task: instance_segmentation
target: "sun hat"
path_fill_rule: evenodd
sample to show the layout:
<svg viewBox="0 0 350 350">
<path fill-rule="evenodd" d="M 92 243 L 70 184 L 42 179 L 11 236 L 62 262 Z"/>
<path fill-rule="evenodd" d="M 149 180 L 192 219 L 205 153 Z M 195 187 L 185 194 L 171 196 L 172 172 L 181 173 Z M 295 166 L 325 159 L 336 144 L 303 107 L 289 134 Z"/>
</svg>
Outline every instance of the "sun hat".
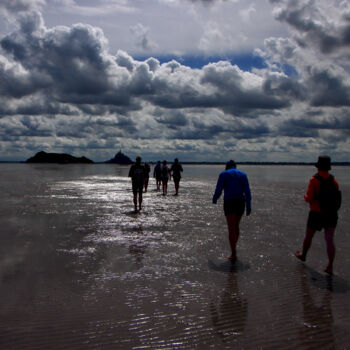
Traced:
<svg viewBox="0 0 350 350">
<path fill-rule="evenodd" d="M 323 170 L 326 171 L 331 169 L 331 158 L 329 156 L 325 155 L 322 155 L 318 157 L 318 160 L 316 164 L 315 165 L 319 170 Z"/>
</svg>

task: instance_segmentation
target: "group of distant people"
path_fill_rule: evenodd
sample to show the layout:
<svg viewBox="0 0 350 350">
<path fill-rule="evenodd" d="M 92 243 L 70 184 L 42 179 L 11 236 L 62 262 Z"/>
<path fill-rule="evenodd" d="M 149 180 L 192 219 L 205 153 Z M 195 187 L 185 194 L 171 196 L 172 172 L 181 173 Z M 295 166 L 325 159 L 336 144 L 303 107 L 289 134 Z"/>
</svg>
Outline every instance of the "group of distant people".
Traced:
<svg viewBox="0 0 350 350">
<path fill-rule="evenodd" d="M 128 177 L 131 177 L 132 183 L 133 198 L 134 208 L 135 212 L 142 210 L 142 198 L 143 190 L 147 192 L 150 174 L 151 169 L 149 163 L 141 164 L 142 158 L 138 156 L 135 163 L 130 168 Z M 162 187 L 163 196 L 167 195 L 168 183 L 169 179 L 173 178 L 174 183 L 175 187 L 175 195 L 177 196 L 179 193 L 179 187 L 181 178 L 181 174 L 183 171 L 183 167 L 179 162 L 178 158 L 175 158 L 174 162 L 169 168 L 165 159 L 162 163 L 158 161 L 154 168 L 153 176 L 156 180 L 157 191 Z"/>
<path fill-rule="evenodd" d="M 331 166 L 331 160 L 329 156 L 322 155 L 318 157 L 318 161 L 315 165 L 318 170 L 316 174 L 310 179 L 307 191 L 304 197 L 305 201 L 309 203 L 310 208 L 306 228 L 306 232 L 301 251 L 296 251 L 295 256 L 300 260 L 304 262 L 316 231 L 324 230 L 327 247 L 328 263 L 324 271 L 329 274 L 333 274 L 333 264 L 335 256 L 334 234 L 338 219 L 338 213 L 341 203 L 341 194 L 338 183 L 334 176 L 329 173 Z M 224 190 L 224 212 L 228 228 L 230 248 L 231 248 L 231 255 L 227 257 L 232 261 L 237 260 L 236 248 L 240 232 L 240 222 L 245 211 L 248 217 L 251 213 L 251 195 L 249 183 L 247 175 L 243 172 L 237 169 L 236 164 L 232 159 L 226 165 L 225 170 L 219 175 L 212 201 L 215 205 Z M 134 203 L 135 211 L 141 210 L 142 204 L 142 196 L 143 188 L 147 191 L 150 168 L 148 164 L 141 165 L 141 157 L 136 157 L 136 163 L 130 167 L 129 175 L 132 179 L 132 185 L 134 197 Z M 175 187 L 175 195 L 178 195 L 180 179 L 183 168 L 176 158 L 170 169 L 164 159 L 162 165 L 159 160 L 154 169 L 153 175 L 156 179 L 157 187 L 159 191 L 162 183 L 163 196 L 167 194 L 167 187 L 168 181 L 173 176 Z"/>
<path fill-rule="evenodd" d="M 306 232 L 301 251 L 296 251 L 295 256 L 300 260 L 304 262 L 312 242 L 313 237 L 316 232 L 324 229 L 325 239 L 327 247 L 328 263 L 324 270 L 327 274 L 333 274 L 333 264 L 335 256 L 334 234 L 338 219 L 338 213 L 341 203 L 341 194 L 338 183 L 334 176 L 329 173 L 331 166 L 331 160 L 329 156 L 318 156 L 318 160 L 315 165 L 319 171 L 310 179 L 307 191 L 304 197 L 305 201 L 309 203 L 310 208 L 306 228 Z M 250 215 L 251 211 L 251 195 L 247 175 L 241 171 L 237 170 L 235 162 L 231 160 L 226 165 L 226 169 L 219 176 L 215 192 L 212 200 L 215 205 L 223 190 L 224 192 L 224 211 L 228 227 L 231 254 L 228 258 L 232 260 L 236 260 L 236 247 L 240 232 L 239 225 L 243 214 L 246 208 L 246 215 Z"/>
</svg>

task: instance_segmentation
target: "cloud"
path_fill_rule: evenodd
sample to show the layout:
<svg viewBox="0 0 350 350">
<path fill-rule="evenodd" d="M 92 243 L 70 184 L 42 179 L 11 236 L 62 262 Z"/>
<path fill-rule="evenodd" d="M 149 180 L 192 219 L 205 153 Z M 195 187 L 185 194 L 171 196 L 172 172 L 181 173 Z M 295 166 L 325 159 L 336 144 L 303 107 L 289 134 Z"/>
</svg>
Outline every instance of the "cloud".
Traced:
<svg viewBox="0 0 350 350">
<path fill-rule="evenodd" d="M 291 0 L 270 0 L 271 3 L 278 6 L 275 10 L 275 15 L 278 20 L 285 22 L 298 32 L 296 39 L 301 46 L 317 45 L 319 50 L 324 54 L 328 54 L 340 49 L 349 47 L 350 43 L 350 22 L 349 18 L 350 12 L 350 6 L 348 2 L 335 0 L 329 1 L 321 1 L 317 2 L 309 0 L 301 0 L 297 1 Z"/>
<path fill-rule="evenodd" d="M 267 151 L 271 158 L 289 149 L 296 154 L 314 155 L 319 150 L 313 142 L 326 136 L 336 144 L 320 140 L 320 147 L 327 148 L 338 154 L 348 146 L 350 84 L 345 13 L 338 13 L 331 18 L 326 16 L 324 2 L 318 7 L 311 1 L 287 1 L 269 0 L 276 9 L 276 18 L 290 27 L 292 35 L 288 37 L 271 37 L 265 40 L 265 46 L 255 50 L 266 61 L 266 68 L 244 71 L 228 60 L 218 60 L 198 68 L 187 67 L 174 58 L 165 61 L 155 57 L 137 59 L 123 49 L 112 55 L 104 30 L 96 26 L 81 23 L 48 27 L 38 9 L 44 2 L 34 2 L 26 7 L 24 2 L 18 3 L 22 8 L 11 31 L 0 37 L 0 138 L 4 143 L 1 154 L 23 147 L 30 156 L 33 149 L 44 146 L 51 151 L 82 149 L 87 151 L 85 155 L 97 160 L 109 159 L 121 145 L 130 154 L 145 152 L 149 157 L 162 151 L 172 157 L 177 152 L 188 152 L 187 157 L 205 160 L 209 157 L 214 161 L 218 154 L 226 158 L 232 150 L 232 145 L 245 157 L 253 156 L 257 159 Z M 236 33 L 230 32 L 230 27 L 219 26 L 219 21 L 212 21 L 203 26 L 202 41 L 207 38 L 208 52 L 216 45 L 218 50 L 231 50 Z M 137 21 L 132 31 L 140 50 L 149 51 L 157 48 L 150 38 L 155 34 L 150 26 Z M 240 6 L 241 16 L 248 25 L 252 16 L 257 16 L 260 4 Z M 324 36 L 328 31 L 328 35 L 341 38 L 326 47 Z M 193 2 L 199 14 L 204 10 Z M 221 1 L 218 9 L 230 2 Z M 307 42 L 311 38 L 319 38 L 314 42 Z M 127 6 L 126 1 L 117 4 Z"/>
<path fill-rule="evenodd" d="M 151 51 L 158 47 L 157 46 L 150 38 L 150 28 L 141 24 L 142 23 L 138 23 L 138 24 L 130 28 L 131 33 L 135 36 L 136 41 L 135 45 L 145 51 Z"/>
<path fill-rule="evenodd" d="M 6 15 L 13 14 L 17 15 L 23 13 L 25 13 L 31 11 L 40 10 L 45 3 L 45 0 L 2 0 L 0 4 L 0 11 L 6 11 Z"/>
</svg>

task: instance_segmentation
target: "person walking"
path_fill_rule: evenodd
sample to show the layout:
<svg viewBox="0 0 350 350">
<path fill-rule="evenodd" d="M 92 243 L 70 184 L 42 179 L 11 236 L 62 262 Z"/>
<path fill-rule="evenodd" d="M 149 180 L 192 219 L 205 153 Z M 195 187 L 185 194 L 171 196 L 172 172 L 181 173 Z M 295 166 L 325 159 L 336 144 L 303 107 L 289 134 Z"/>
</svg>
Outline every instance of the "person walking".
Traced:
<svg viewBox="0 0 350 350">
<path fill-rule="evenodd" d="M 175 187 L 175 195 L 178 195 L 180 179 L 181 179 L 181 174 L 183 171 L 182 165 L 179 163 L 178 158 L 175 158 L 174 162 L 172 165 L 170 170 L 172 175 Z"/>
<path fill-rule="evenodd" d="M 338 183 L 334 176 L 329 173 L 331 169 L 331 158 L 326 155 L 320 155 L 315 165 L 318 170 L 317 172 L 309 181 L 307 192 L 304 197 L 305 201 L 309 203 L 310 210 L 307 221 L 306 232 L 303 243 L 302 251 L 296 251 L 295 256 L 300 260 L 304 262 L 316 231 L 320 231 L 324 228 L 324 235 L 327 248 L 328 264 L 323 271 L 331 275 L 333 272 L 333 265 L 336 249 L 334 243 L 334 234 L 338 219 L 338 215 L 337 213 L 341 204 L 341 194 Z"/>
<path fill-rule="evenodd" d="M 139 157 L 136 157 L 136 163 L 131 166 L 129 171 L 129 175 L 127 176 L 131 177 L 132 183 L 133 198 L 134 208 L 135 212 L 136 212 L 142 208 L 142 195 L 144 184 L 145 173 L 145 169 L 143 165 L 141 163 L 141 157 L 137 156 Z"/>
<path fill-rule="evenodd" d="M 239 227 L 241 219 L 246 207 L 246 214 L 248 217 L 251 213 L 251 195 L 249 183 L 247 175 L 243 172 L 237 169 L 234 161 L 232 160 L 226 163 L 226 170 L 220 173 L 212 201 L 215 205 L 223 190 L 224 190 L 224 215 L 225 213 L 228 228 L 230 248 L 231 248 L 231 255 L 227 257 L 233 261 L 237 259 L 236 251 L 236 247 L 240 233 L 240 229 Z"/>
<path fill-rule="evenodd" d="M 158 161 L 154 168 L 153 176 L 156 180 L 157 191 L 158 190 L 160 190 L 161 180 L 162 176 L 161 175 L 161 163 L 162 162 Z"/>
<path fill-rule="evenodd" d="M 171 175 L 169 167 L 168 168 L 167 163 L 165 159 L 162 164 L 161 171 L 161 177 L 163 194 L 164 196 L 167 195 L 167 189 L 169 177 L 170 177 L 171 180 Z"/>
</svg>

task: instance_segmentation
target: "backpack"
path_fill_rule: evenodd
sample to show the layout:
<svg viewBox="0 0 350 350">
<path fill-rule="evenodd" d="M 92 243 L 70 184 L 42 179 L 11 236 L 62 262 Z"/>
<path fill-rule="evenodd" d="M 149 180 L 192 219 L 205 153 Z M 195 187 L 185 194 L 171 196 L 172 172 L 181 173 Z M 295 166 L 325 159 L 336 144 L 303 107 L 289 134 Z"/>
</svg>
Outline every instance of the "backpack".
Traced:
<svg viewBox="0 0 350 350">
<path fill-rule="evenodd" d="M 320 189 L 319 193 L 316 198 L 320 206 L 321 212 L 326 213 L 336 213 L 339 209 L 341 205 L 341 191 L 337 189 L 334 181 L 334 177 L 331 175 L 326 179 L 322 178 L 319 174 L 313 176 L 320 181 Z"/>
<path fill-rule="evenodd" d="M 137 183 L 143 183 L 145 174 L 145 170 L 144 166 L 135 166 L 133 170 L 132 180 Z"/>
<path fill-rule="evenodd" d="M 161 173 L 163 177 L 167 177 L 168 175 L 168 167 L 166 166 L 162 166 L 161 171 Z"/>
</svg>

